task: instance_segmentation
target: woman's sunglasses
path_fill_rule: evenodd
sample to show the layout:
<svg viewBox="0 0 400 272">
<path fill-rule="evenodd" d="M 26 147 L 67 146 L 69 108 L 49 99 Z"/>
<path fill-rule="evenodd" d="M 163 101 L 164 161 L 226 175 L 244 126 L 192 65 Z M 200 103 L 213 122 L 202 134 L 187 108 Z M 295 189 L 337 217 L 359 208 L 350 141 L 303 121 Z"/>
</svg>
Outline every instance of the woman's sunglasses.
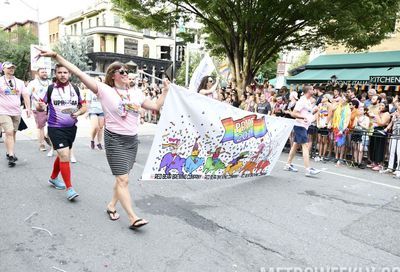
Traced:
<svg viewBox="0 0 400 272">
<path fill-rule="evenodd" d="M 128 75 L 128 71 L 126 70 L 115 70 L 114 73 L 118 73 L 117 72 L 121 75 L 126 75 L 124 74 Z"/>
</svg>

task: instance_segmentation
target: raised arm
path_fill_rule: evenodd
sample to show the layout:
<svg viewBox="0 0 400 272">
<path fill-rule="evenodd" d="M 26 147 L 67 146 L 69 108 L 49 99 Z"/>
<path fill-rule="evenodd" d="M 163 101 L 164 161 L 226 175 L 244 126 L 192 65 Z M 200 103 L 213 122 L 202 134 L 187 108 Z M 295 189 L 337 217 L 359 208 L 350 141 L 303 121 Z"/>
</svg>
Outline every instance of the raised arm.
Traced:
<svg viewBox="0 0 400 272">
<path fill-rule="evenodd" d="M 160 97 L 155 102 L 150 100 L 151 99 L 145 99 L 142 105 L 142 107 L 148 110 L 153 110 L 160 111 L 160 110 L 164 103 L 166 95 L 167 95 L 169 88 L 169 84 L 171 83 L 167 80 L 164 80 L 163 83 L 162 93 Z"/>
<path fill-rule="evenodd" d="M 52 58 L 60 64 L 66 67 L 70 72 L 78 77 L 82 83 L 84 83 L 93 93 L 97 94 L 98 90 L 97 85 L 95 79 L 91 77 L 82 71 L 76 66 L 70 62 L 57 53 L 52 51 L 49 51 L 37 48 L 40 52 L 40 53 L 37 58 L 44 57 L 50 57 Z"/>
</svg>

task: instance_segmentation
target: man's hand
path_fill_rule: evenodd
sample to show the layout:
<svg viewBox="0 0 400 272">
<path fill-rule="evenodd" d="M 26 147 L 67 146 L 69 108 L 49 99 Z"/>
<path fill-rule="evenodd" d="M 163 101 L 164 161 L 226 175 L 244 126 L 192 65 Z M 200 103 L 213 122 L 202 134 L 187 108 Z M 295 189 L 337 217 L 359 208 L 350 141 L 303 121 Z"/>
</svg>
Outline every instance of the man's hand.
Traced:
<svg viewBox="0 0 400 272">
<path fill-rule="evenodd" d="M 35 48 L 39 51 L 41 52 L 34 58 L 37 60 L 41 57 L 48 57 L 55 58 L 57 57 L 57 53 L 50 50 L 46 50 L 36 47 Z"/>
<path fill-rule="evenodd" d="M 79 110 L 75 112 L 70 115 L 74 118 L 76 118 L 82 114 L 83 113 Z"/>
<path fill-rule="evenodd" d="M 32 110 L 31 109 L 27 109 L 27 116 L 29 119 L 32 115 Z"/>
<path fill-rule="evenodd" d="M 38 102 L 36 108 L 36 110 L 42 112 L 44 111 L 46 107 L 46 103 L 42 102 Z"/>
</svg>

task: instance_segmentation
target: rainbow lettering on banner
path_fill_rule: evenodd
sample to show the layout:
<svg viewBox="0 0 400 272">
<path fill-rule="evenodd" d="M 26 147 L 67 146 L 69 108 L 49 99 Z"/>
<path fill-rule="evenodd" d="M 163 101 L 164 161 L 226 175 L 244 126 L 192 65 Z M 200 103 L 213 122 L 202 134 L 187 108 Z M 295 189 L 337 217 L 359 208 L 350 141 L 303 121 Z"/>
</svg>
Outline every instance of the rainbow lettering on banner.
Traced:
<svg viewBox="0 0 400 272">
<path fill-rule="evenodd" d="M 236 120 L 231 119 L 233 118 L 228 118 L 221 120 L 222 124 L 225 129 L 225 133 L 223 138 L 220 143 L 223 143 L 228 141 L 232 141 L 235 143 L 239 143 L 247 140 L 253 137 L 258 138 L 263 137 L 268 131 L 265 124 L 265 117 L 261 117 L 260 119 L 257 119 L 257 115 L 250 115 L 243 118 Z"/>
</svg>

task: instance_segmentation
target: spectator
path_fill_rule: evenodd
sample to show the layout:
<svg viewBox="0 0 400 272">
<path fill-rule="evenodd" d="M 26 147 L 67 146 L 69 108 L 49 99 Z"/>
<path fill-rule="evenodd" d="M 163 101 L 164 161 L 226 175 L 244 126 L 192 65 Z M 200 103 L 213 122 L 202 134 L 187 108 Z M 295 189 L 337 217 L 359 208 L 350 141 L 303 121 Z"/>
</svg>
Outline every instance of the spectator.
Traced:
<svg viewBox="0 0 400 272">
<path fill-rule="evenodd" d="M 352 154 L 355 165 L 361 169 L 365 169 L 366 165 L 362 161 L 363 157 L 364 147 L 366 144 L 367 135 L 366 134 L 369 129 L 369 124 L 370 120 L 365 114 L 365 107 L 360 107 L 359 103 L 358 110 L 358 114 L 355 121 L 352 125 L 353 129 L 351 137 L 352 149 Z M 352 101 L 351 104 L 355 106 L 357 101 Z"/>
<path fill-rule="evenodd" d="M 214 82 L 214 79 L 210 76 L 205 76 L 201 81 L 200 85 L 198 88 L 197 92 L 204 95 L 208 96 L 208 97 L 217 99 L 218 97 L 218 93 L 217 95 L 216 91 L 218 84 L 218 78 L 216 82 Z"/>
<path fill-rule="evenodd" d="M 256 106 L 257 106 L 256 104 L 255 97 L 254 95 L 250 95 L 248 99 L 247 106 L 247 108 L 245 110 L 252 112 L 256 112 Z"/>
<path fill-rule="evenodd" d="M 371 101 L 373 96 L 377 95 L 376 94 L 376 90 L 374 89 L 369 89 L 368 93 L 368 97 L 364 103 L 365 108 L 366 107 L 369 107 L 372 101 Z"/>
<path fill-rule="evenodd" d="M 320 160 L 326 160 L 326 157 L 328 145 L 328 139 L 330 123 L 331 119 L 330 112 L 331 105 L 330 100 L 330 95 L 326 94 L 324 95 L 323 95 L 320 103 L 318 106 L 317 118 L 318 138 L 318 149 Z"/>
<path fill-rule="evenodd" d="M 316 106 L 320 106 L 319 105 L 321 102 L 325 93 L 325 89 L 323 87 L 317 86 L 314 88 L 316 91 L 317 98 L 316 102 Z"/>
<path fill-rule="evenodd" d="M 396 110 L 392 116 L 392 119 L 390 123 L 385 130 L 387 132 L 391 130 L 392 130 L 391 138 L 389 144 L 389 156 L 388 169 L 395 170 L 394 174 L 396 178 L 400 178 L 400 102 L 396 102 Z M 396 162 L 396 167 L 395 165 Z"/>
<path fill-rule="evenodd" d="M 260 99 L 260 101 L 257 105 L 257 112 L 261 114 L 271 115 L 271 106 L 269 102 L 267 100 L 266 102 L 265 94 L 261 94 Z"/>
<path fill-rule="evenodd" d="M 345 158 L 344 156 L 346 140 L 346 136 L 348 132 L 348 127 L 350 120 L 351 112 L 348 101 L 344 98 L 340 98 L 340 100 L 334 112 L 332 123 L 332 127 L 334 132 L 334 137 L 336 149 L 336 155 L 335 157 L 337 165 L 338 166 L 343 163 Z"/>
<path fill-rule="evenodd" d="M 386 142 L 387 134 L 385 129 L 388 125 L 390 121 L 390 115 L 388 112 L 388 107 L 383 103 L 379 103 L 379 111 L 377 115 L 369 110 L 369 116 L 372 120 L 373 126 L 373 134 L 371 137 L 369 147 L 369 155 L 371 163 L 369 166 L 373 171 L 378 171 L 383 169 L 382 162 L 384 161 Z"/>
</svg>

